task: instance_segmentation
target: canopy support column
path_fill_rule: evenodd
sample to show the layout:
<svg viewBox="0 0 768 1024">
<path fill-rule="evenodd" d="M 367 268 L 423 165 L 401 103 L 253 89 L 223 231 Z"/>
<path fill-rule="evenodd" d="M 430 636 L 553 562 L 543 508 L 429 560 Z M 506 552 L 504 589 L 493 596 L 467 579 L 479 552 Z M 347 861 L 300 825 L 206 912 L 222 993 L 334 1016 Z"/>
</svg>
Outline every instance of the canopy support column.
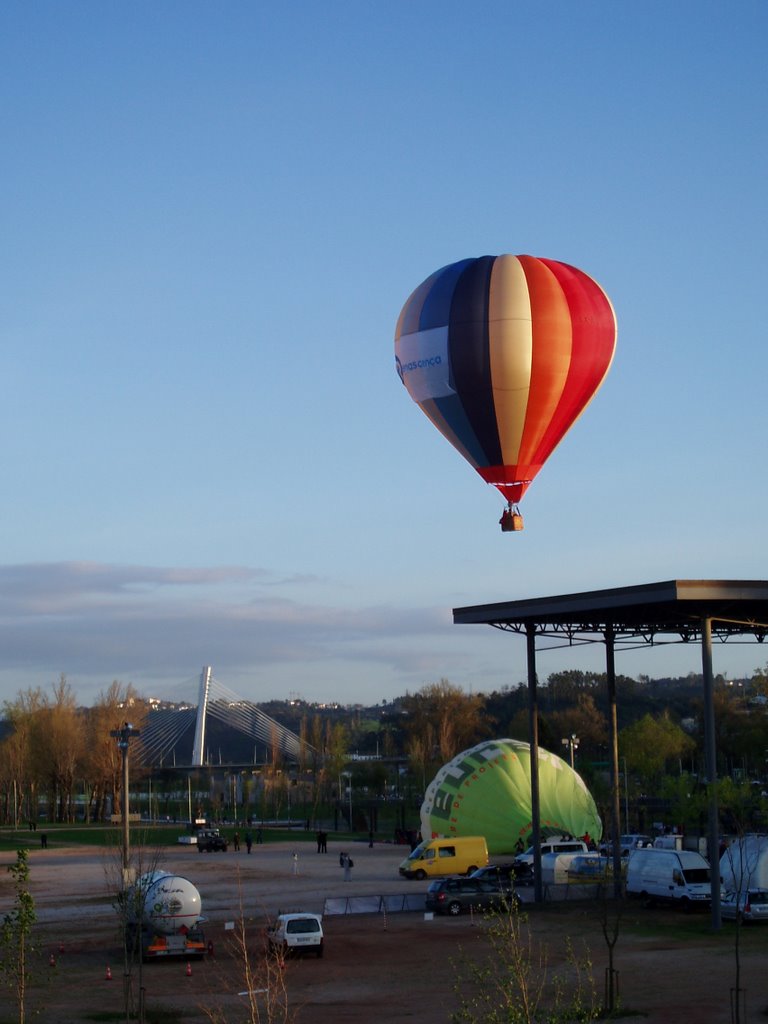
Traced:
<svg viewBox="0 0 768 1024">
<path fill-rule="evenodd" d="M 615 635 L 613 625 L 608 625 L 604 634 L 606 653 L 606 668 L 609 714 L 610 769 L 611 777 L 611 815 L 613 882 L 614 896 L 618 898 L 622 897 L 622 881 L 620 835 L 621 831 L 620 816 L 620 800 L 616 684 L 615 665 Z"/>
<path fill-rule="evenodd" d="M 538 757 L 539 753 L 538 736 L 538 707 L 535 640 L 536 636 L 535 624 L 528 622 L 526 626 L 529 720 L 531 793 L 534 890 L 534 899 L 537 904 L 543 903 L 543 888 L 541 866 L 541 841 Z"/>
<path fill-rule="evenodd" d="M 711 877 L 711 922 L 714 930 L 720 930 L 721 924 L 719 853 L 719 822 L 717 788 L 716 748 L 714 703 L 714 685 L 712 665 L 712 619 L 708 617 L 702 619 L 702 666 L 704 697 L 704 729 L 705 767 L 708 786 L 708 855 Z"/>
</svg>

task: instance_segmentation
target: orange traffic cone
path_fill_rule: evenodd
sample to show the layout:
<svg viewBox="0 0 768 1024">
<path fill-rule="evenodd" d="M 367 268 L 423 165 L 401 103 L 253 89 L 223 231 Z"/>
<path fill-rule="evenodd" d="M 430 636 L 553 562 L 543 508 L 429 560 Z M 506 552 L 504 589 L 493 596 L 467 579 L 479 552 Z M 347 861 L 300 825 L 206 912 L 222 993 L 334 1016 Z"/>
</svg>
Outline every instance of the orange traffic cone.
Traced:
<svg viewBox="0 0 768 1024">
<path fill-rule="evenodd" d="M 56 965 L 56 961 L 55 957 L 53 953 L 51 953 L 49 959 L 49 966 L 51 967 L 55 967 Z"/>
<path fill-rule="evenodd" d="M 187 961 L 186 970 L 186 974 L 187 978 L 192 976 L 192 972 L 191 963 Z"/>
<path fill-rule="evenodd" d="M 107 981 L 111 981 L 112 979 L 112 973 L 109 964 L 106 968 L 105 980 Z"/>
</svg>

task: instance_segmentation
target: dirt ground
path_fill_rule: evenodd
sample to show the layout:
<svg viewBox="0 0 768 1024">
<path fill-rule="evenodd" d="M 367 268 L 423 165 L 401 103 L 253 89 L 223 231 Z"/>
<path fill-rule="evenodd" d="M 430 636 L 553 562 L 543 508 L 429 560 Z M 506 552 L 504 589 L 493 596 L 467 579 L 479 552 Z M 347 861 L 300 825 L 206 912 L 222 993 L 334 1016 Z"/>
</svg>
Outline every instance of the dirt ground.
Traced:
<svg viewBox="0 0 768 1024">
<path fill-rule="evenodd" d="M 191 879 L 201 892 L 206 938 L 213 943 L 213 956 L 192 964 L 189 977 L 186 962 L 168 961 L 144 965 L 142 974 L 147 1020 L 151 1023 L 160 1010 L 176 1010 L 184 1023 L 210 1021 L 215 1010 L 228 1023 L 247 1020 L 246 982 L 241 962 L 228 952 L 229 924 L 237 919 L 242 905 L 257 975 L 250 988 L 260 988 L 262 931 L 266 918 L 282 910 L 323 911 L 326 898 L 421 892 L 427 884 L 400 880 L 396 869 L 405 849 L 385 844 L 354 844 L 352 881 L 344 883 L 336 847 L 318 856 L 313 845 L 299 845 L 298 873 L 294 873 L 293 848 L 289 843 L 253 847 L 253 853 L 199 854 L 194 847 L 168 848 L 160 866 Z M 287 961 L 283 976 L 293 1017 L 298 1024 L 357 1024 L 374 1017 L 378 1024 L 418 1019 L 423 1024 L 445 1024 L 458 1007 L 457 986 L 469 993 L 468 962 L 488 955 L 487 923 L 476 917 L 427 919 L 422 911 L 324 916 L 325 957 Z M 39 1009 L 38 1020 L 67 1024 L 118 1019 L 124 1004 L 120 939 L 108 892 L 115 887 L 115 857 L 95 848 L 51 849 L 30 852 L 31 886 L 38 916 L 35 982 L 28 998 L 28 1010 Z M 669 909 L 648 909 L 632 903 L 623 910 L 616 956 L 622 1006 L 652 1024 L 731 1024 L 730 991 L 735 985 L 734 924 L 726 923 L 721 933 L 712 933 L 707 914 L 685 916 Z M 546 951 L 549 973 L 563 969 L 568 939 L 580 954 L 588 950 L 598 995 L 602 996 L 607 955 L 597 902 L 573 901 L 528 908 L 531 935 Z M 745 989 L 743 1021 L 764 1021 L 768 1015 L 768 926 L 741 929 L 741 987 Z M 6 867 L 15 857 L 0 853 L 0 914 L 9 909 L 12 893 Z M 3 996 L 0 1006 L 0 1024 L 14 1019 Z"/>
</svg>

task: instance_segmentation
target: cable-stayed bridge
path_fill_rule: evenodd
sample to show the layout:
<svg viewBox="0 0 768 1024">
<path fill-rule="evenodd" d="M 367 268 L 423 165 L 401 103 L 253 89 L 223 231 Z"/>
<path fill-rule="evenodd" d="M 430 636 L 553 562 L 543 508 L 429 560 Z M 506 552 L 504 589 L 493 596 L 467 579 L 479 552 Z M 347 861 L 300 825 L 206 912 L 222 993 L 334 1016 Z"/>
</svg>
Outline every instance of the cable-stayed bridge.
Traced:
<svg viewBox="0 0 768 1024">
<path fill-rule="evenodd" d="M 200 767 L 214 763 L 230 763 L 245 759 L 234 754 L 233 733 L 251 740 L 254 756 L 247 761 L 256 763 L 260 743 L 264 755 L 261 760 L 273 760 L 277 754 L 289 760 L 298 760 L 303 746 L 309 748 L 298 736 L 263 712 L 253 703 L 244 699 L 214 678 L 210 666 L 206 666 L 201 673 L 196 704 L 182 700 L 169 707 L 152 707 L 142 725 L 141 740 L 145 764 L 159 766 L 177 763 L 176 749 L 187 753 L 191 737 L 191 756 L 187 766 Z M 236 746 L 243 747 L 242 741 Z"/>
</svg>

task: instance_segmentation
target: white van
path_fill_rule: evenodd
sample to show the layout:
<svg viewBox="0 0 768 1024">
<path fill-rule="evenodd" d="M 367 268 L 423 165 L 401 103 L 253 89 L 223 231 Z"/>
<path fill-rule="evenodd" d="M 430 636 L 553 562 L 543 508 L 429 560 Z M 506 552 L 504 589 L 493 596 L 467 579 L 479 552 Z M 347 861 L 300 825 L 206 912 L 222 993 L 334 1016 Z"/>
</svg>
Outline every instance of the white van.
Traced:
<svg viewBox="0 0 768 1024">
<path fill-rule="evenodd" d="M 664 849 L 683 850 L 683 836 L 678 834 L 666 834 L 655 838 L 653 842 L 653 847 L 659 849 Z"/>
<path fill-rule="evenodd" d="M 708 905 L 711 901 L 711 873 L 709 864 L 700 854 L 692 851 L 652 848 L 642 848 L 632 851 L 628 862 L 626 884 L 626 895 L 639 897 L 650 903 L 654 901 L 673 902 L 684 908 L 693 905 Z"/>
<path fill-rule="evenodd" d="M 541 843 L 542 864 L 544 857 L 554 854 L 586 854 L 590 852 L 584 840 L 559 838 L 548 838 Z M 515 857 L 514 866 L 516 878 L 521 879 L 526 879 L 532 874 L 534 862 L 534 847 L 530 846 L 525 852 Z"/>
<path fill-rule="evenodd" d="M 314 953 L 318 958 L 323 957 L 324 947 L 324 939 L 321 915 L 310 913 L 288 913 L 279 915 L 274 923 L 267 928 L 267 938 L 269 947 L 285 956 L 292 954 Z"/>
</svg>

